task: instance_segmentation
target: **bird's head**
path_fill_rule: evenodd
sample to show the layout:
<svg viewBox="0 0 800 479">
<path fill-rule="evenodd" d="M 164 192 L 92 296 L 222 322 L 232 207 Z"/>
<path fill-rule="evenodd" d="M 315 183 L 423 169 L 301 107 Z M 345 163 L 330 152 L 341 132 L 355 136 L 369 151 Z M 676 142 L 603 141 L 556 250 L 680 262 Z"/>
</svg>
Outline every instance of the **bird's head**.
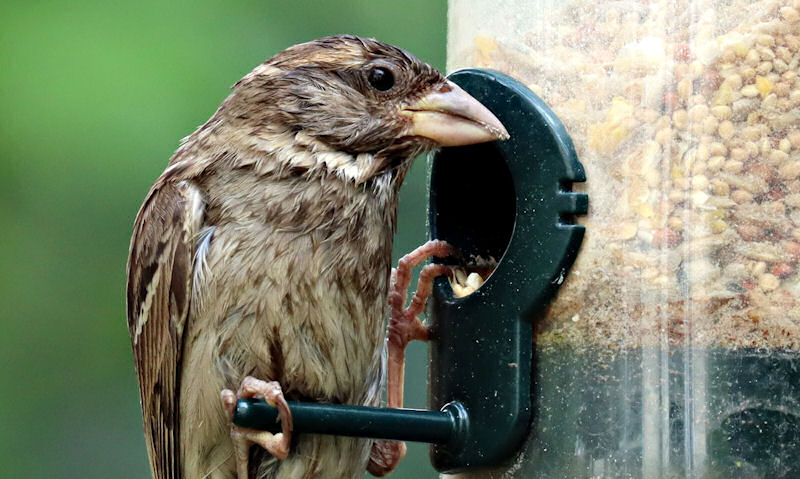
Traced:
<svg viewBox="0 0 800 479">
<path fill-rule="evenodd" d="M 443 146 L 463 145 L 509 138 L 505 128 L 490 111 L 434 68 L 401 49 L 372 39 L 341 35 L 320 39 L 288 48 L 263 63 L 236 84 L 228 101 L 228 118 L 247 124 L 251 135 L 262 140 L 262 147 L 295 167 L 327 170 L 352 181 L 363 182 L 388 172 L 404 170 L 415 155 Z"/>
</svg>

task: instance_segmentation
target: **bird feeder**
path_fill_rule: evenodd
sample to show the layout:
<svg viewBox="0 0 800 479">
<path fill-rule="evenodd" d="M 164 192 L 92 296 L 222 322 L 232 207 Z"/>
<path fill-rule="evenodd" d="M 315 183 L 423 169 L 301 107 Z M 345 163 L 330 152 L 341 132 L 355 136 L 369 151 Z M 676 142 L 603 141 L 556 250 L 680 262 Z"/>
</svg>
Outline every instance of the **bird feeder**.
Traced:
<svg viewBox="0 0 800 479">
<path fill-rule="evenodd" d="M 457 473 L 457 478 L 551 478 L 800 477 L 800 189 L 800 2 L 771 0 L 570 2 L 507 0 L 499 3 L 469 0 L 449 2 L 448 69 L 482 66 L 514 76 L 548 103 L 569 132 L 589 180 L 578 187 L 592 198 L 588 216 L 577 219 L 588 231 L 579 255 L 553 303 L 534 323 L 531 420 L 525 441 L 503 465 Z M 474 188 L 464 209 L 494 194 Z M 511 293 L 519 284 L 509 279 L 501 285 Z M 438 290 L 436 310 L 445 292 Z M 535 253 L 546 262 L 547 250 Z M 541 208 L 536 215 L 555 213 Z"/>
</svg>

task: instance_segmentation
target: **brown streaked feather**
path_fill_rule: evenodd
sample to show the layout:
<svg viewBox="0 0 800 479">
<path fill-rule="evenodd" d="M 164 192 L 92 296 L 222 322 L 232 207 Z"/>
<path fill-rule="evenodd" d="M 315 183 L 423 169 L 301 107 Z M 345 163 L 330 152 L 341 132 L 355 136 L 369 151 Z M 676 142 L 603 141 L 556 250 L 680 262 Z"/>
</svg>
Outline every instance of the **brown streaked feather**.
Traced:
<svg viewBox="0 0 800 479">
<path fill-rule="evenodd" d="M 151 464 L 155 479 L 177 479 L 181 477 L 179 438 L 179 369 L 182 351 L 182 339 L 189 308 L 194 241 L 202 222 L 202 204 L 199 192 L 187 183 L 159 182 L 154 186 L 136 218 L 129 259 L 127 295 L 128 319 L 140 389 L 146 441 Z"/>
</svg>

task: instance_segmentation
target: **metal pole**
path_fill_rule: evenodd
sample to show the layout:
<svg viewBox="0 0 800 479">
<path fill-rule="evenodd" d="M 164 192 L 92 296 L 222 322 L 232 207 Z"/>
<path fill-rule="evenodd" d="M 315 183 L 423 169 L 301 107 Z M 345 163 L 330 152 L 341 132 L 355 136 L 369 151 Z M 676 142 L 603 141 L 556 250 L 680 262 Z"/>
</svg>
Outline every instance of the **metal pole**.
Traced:
<svg viewBox="0 0 800 479">
<path fill-rule="evenodd" d="M 289 402 L 295 432 L 371 438 L 444 444 L 458 439 L 466 433 L 467 417 L 465 409 L 458 403 L 447 404 L 441 411 L 435 411 L 404 409 L 394 409 L 360 406 L 315 403 Z M 237 426 L 254 429 L 278 432 L 280 428 L 277 409 L 258 399 L 240 399 L 237 403 L 233 421 Z"/>
</svg>

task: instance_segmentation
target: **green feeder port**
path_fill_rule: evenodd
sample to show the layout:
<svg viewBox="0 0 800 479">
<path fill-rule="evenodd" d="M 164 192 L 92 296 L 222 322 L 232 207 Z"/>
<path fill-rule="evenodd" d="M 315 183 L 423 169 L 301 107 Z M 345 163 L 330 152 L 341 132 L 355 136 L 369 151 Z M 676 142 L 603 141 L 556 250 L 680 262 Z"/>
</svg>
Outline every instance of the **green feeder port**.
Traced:
<svg viewBox="0 0 800 479">
<path fill-rule="evenodd" d="M 450 78 L 495 113 L 511 134 L 509 141 L 440 150 L 431 167 L 429 221 L 431 238 L 448 241 L 460 251 L 469 268 L 470 258 L 496 258 L 497 266 L 479 289 L 464 298 L 455 298 L 446 278 L 436 280 L 430 312 L 432 335 L 430 351 L 430 406 L 436 409 L 451 401 L 461 402 L 469 413 L 469 430 L 463 447 L 455 448 L 445 443 L 431 446 L 433 464 L 439 471 L 452 472 L 496 464 L 514 455 L 527 435 L 531 412 L 532 327 L 537 315 L 541 314 L 564 280 L 577 255 L 585 229 L 575 224 L 574 216 L 588 211 L 587 195 L 570 191 L 573 183 L 586 181 L 569 135 L 550 109 L 520 82 L 497 72 L 469 69 L 453 73 Z M 477 198 L 465 203 L 465 197 Z"/>
</svg>

